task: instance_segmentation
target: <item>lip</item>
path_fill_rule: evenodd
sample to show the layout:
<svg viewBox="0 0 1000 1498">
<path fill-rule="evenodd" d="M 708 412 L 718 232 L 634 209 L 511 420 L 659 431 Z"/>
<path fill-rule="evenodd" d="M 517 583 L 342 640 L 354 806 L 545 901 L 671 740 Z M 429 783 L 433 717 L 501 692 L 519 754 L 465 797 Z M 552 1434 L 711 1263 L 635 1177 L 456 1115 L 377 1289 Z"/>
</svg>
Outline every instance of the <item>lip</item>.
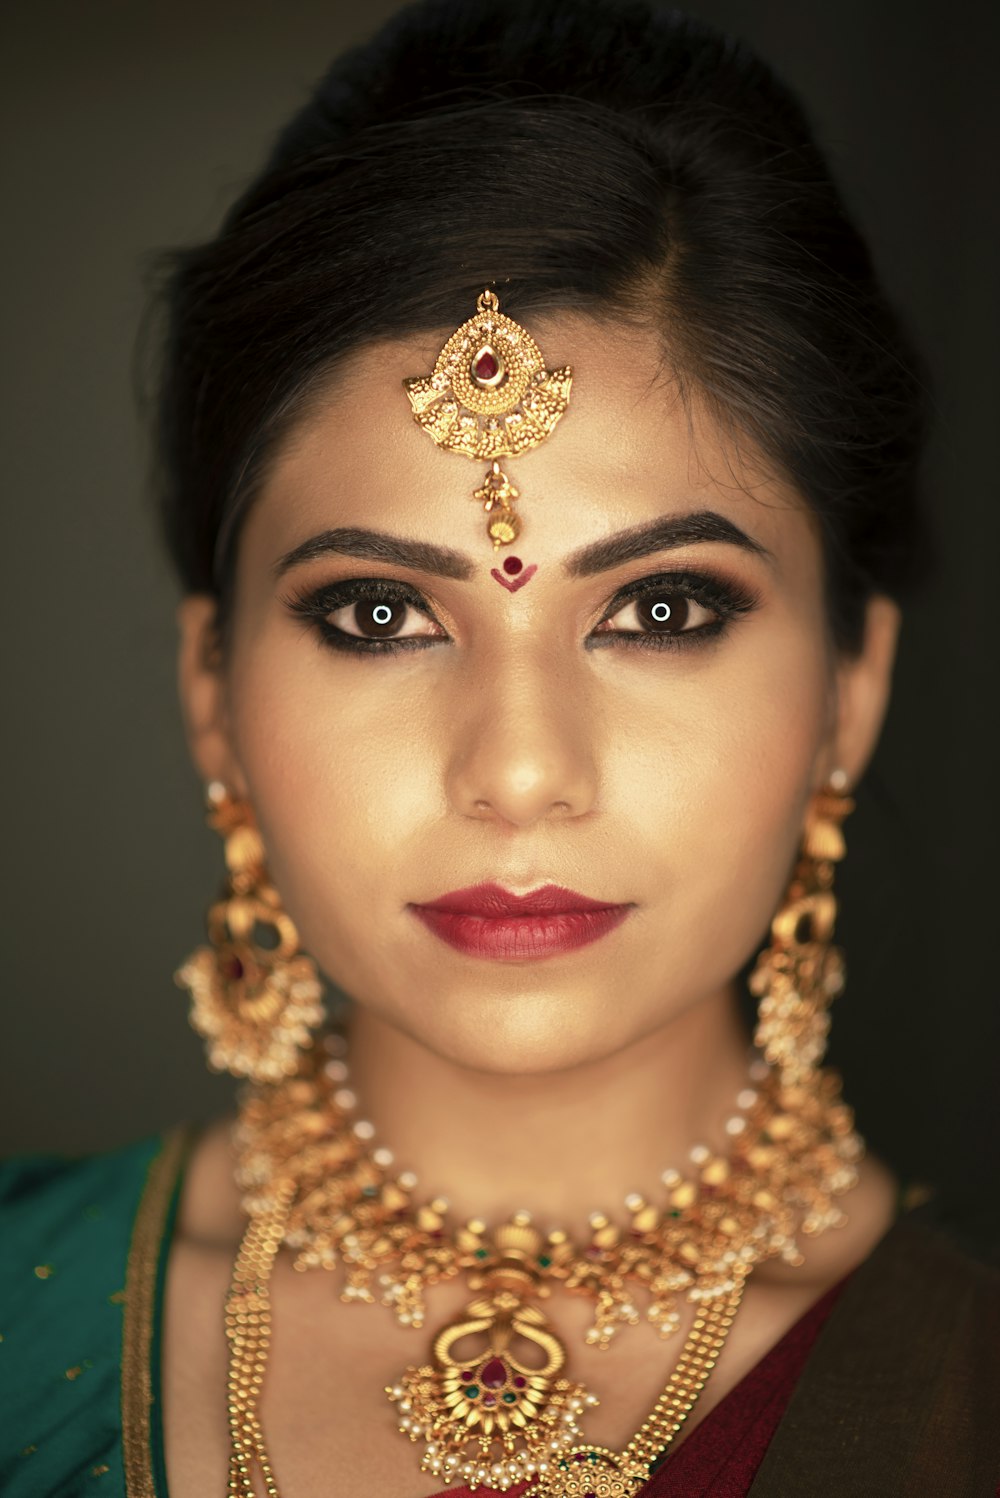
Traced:
<svg viewBox="0 0 1000 1498">
<path fill-rule="evenodd" d="M 431 902 L 410 905 L 415 915 L 440 939 L 465 954 L 495 959 L 534 960 L 583 947 L 599 939 L 621 924 L 634 906 L 598 901 L 555 885 L 547 885 L 521 897 L 492 882 L 449 892 Z"/>
</svg>

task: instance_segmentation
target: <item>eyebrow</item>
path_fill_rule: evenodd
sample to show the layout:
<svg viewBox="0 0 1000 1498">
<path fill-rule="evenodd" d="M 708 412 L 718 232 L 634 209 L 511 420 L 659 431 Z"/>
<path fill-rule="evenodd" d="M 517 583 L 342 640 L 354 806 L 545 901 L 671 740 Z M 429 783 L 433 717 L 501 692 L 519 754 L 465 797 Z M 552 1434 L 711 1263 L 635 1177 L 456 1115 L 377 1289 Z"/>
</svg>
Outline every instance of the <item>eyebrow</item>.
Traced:
<svg viewBox="0 0 1000 1498">
<path fill-rule="evenodd" d="M 403 566 L 458 580 L 468 580 L 476 570 L 472 559 L 457 551 L 430 543 L 413 540 L 370 529 L 342 527 L 324 531 L 309 538 L 282 556 L 273 567 L 276 580 L 294 567 L 328 554 L 344 555 Z"/>
<path fill-rule="evenodd" d="M 719 542 L 733 545 L 773 563 L 775 557 L 766 547 L 716 511 L 702 511 L 676 516 L 660 517 L 589 544 L 569 554 L 563 561 L 563 573 L 570 577 L 588 577 L 650 554 L 698 543 Z M 365 528 L 343 527 L 319 532 L 283 555 L 273 567 L 276 580 L 293 568 L 327 554 L 343 555 L 397 565 L 457 580 L 469 580 L 477 570 L 477 562 L 461 551 Z"/>
<path fill-rule="evenodd" d="M 696 543 L 721 542 L 736 546 L 774 563 L 773 553 L 725 517 L 713 511 L 700 511 L 683 515 L 662 517 L 627 529 L 588 545 L 570 554 L 563 563 L 565 574 L 572 577 L 586 577 L 608 570 L 621 564 L 661 550 L 669 550 Z"/>
</svg>

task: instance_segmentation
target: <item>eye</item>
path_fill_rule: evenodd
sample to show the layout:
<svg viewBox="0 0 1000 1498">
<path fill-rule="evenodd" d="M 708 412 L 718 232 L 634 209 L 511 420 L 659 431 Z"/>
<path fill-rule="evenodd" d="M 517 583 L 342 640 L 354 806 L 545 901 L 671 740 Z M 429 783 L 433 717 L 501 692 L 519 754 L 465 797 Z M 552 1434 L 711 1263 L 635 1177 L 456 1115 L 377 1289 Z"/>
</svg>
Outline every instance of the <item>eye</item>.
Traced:
<svg viewBox="0 0 1000 1498">
<path fill-rule="evenodd" d="M 421 624 L 419 613 L 414 603 L 399 597 L 381 597 L 373 599 L 361 599 L 331 611 L 325 617 L 329 626 L 351 637 L 369 641 L 409 639 L 432 633 L 428 626 L 434 623 L 425 614 L 422 621 L 423 628 L 412 628 Z M 408 615 L 412 615 L 410 627 L 406 628 Z"/>
<path fill-rule="evenodd" d="M 401 584 L 374 578 L 358 578 L 347 580 L 283 600 L 290 611 L 316 629 L 324 643 L 340 649 L 383 653 L 403 649 L 421 648 L 448 638 L 430 614 L 429 608 L 419 594 Z"/>
<path fill-rule="evenodd" d="M 595 633 L 611 632 L 614 620 L 620 621 L 614 628 L 616 632 L 670 634 L 677 634 L 712 623 L 719 615 L 674 588 L 664 586 L 633 600 L 615 614 L 607 617 L 597 626 Z"/>
<path fill-rule="evenodd" d="M 680 649 L 694 647 L 722 634 L 735 616 L 749 612 L 757 606 L 758 598 L 741 585 L 710 573 L 684 571 L 637 579 L 618 592 L 608 612 L 594 629 L 588 642 L 591 647 L 617 644 L 628 647 Z"/>
</svg>

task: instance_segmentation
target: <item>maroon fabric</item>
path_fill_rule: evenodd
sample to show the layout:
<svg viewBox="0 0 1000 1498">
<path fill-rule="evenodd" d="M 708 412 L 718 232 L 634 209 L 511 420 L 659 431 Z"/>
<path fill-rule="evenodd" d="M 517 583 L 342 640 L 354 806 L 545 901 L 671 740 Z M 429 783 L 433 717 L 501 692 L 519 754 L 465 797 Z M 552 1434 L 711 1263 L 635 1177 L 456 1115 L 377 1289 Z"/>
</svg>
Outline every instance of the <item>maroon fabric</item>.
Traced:
<svg viewBox="0 0 1000 1498">
<path fill-rule="evenodd" d="M 692 1431 L 643 1489 L 644 1498 L 745 1498 L 826 1318 L 851 1275 L 846 1276 L 815 1302 L 775 1345 Z"/>
<path fill-rule="evenodd" d="M 848 1274 L 815 1302 L 775 1345 L 686 1437 L 642 1490 L 643 1498 L 745 1498 L 824 1322 L 850 1278 Z M 479 1489 L 476 1495 L 465 1485 L 436 1494 L 432 1498 L 482 1498 L 491 1490 Z M 522 1484 L 508 1490 L 508 1498 L 520 1498 L 528 1485 Z"/>
</svg>

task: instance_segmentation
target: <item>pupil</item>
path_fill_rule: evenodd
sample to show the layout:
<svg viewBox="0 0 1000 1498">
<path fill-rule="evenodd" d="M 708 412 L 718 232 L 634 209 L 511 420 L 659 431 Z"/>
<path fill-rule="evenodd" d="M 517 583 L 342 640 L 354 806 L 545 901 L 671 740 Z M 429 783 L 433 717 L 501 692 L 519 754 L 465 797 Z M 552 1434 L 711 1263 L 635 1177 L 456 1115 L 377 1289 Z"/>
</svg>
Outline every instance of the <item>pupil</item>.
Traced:
<svg viewBox="0 0 1000 1498">
<path fill-rule="evenodd" d="M 637 612 L 642 623 L 657 632 L 678 632 L 684 628 L 690 611 L 687 598 L 676 595 L 667 595 L 669 602 L 664 600 L 664 594 L 651 599 L 639 600 L 637 604 Z"/>
<path fill-rule="evenodd" d="M 401 620 L 398 614 L 406 605 L 388 603 L 382 601 L 371 603 L 360 603 L 355 605 L 357 622 L 361 629 L 376 637 L 393 634 L 399 627 Z"/>
</svg>

